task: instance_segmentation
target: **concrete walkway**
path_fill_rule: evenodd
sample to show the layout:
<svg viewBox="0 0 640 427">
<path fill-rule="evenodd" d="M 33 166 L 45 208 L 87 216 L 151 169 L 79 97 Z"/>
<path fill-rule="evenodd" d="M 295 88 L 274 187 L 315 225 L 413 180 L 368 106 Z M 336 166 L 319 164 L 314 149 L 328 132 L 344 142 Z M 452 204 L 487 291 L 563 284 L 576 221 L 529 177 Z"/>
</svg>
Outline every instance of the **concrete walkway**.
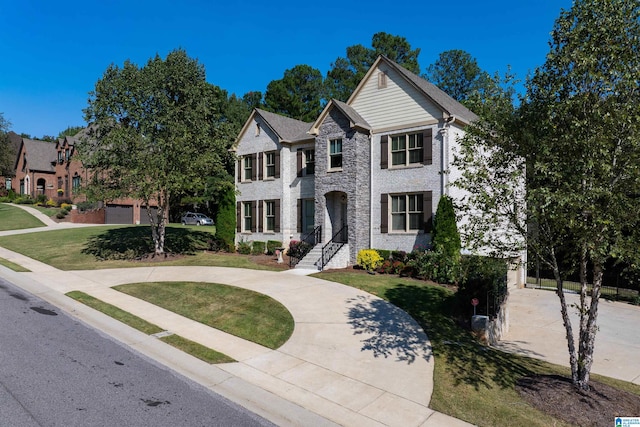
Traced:
<svg viewBox="0 0 640 427">
<path fill-rule="evenodd" d="M 0 247 L 0 257 L 28 268 L 30 273 L 17 273 L 0 266 L 0 275 L 138 351 L 279 425 L 306 426 L 461 426 L 469 424 L 428 408 L 433 386 L 433 358 L 428 338 L 416 322 L 403 311 L 370 294 L 335 283 L 291 273 L 215 267 L 151 267 L 86 271 L 62 271 Z M 227 284 L 263 293 L 281 302 L 293 314 L 295 329 L 290 339 L 279 349 L 272 350 L 227 334 L 111 289 L 115 285 L 150 281 L 196 281 Z M 172 332 L 226 354 L 239 362 L 235 363 L 211 365 L 183 353 L 157 339 L 134 330 L 65 296 L 70 290 L 79 290 L 121 308 Z"/>
<path fill-rule="evenodd" d="M 496 347 L 503 350 L 541 359 L 564 366 L 569 366 L 569 358 L 565 331 L 560 311 L 560 302 L 555 292 L 547 290 L 527 289 L 512 289 L 509 296 L 510 330 Z M 640 385 L 640 329 L 640 307 L 621 302 L 613 302 L 601 299 L 599 303 L 599 312 L 597 322 L 599 327 L 596 337 L 592 372 L 634 383 Z M 577 333 L 579 319 L 576 309 L 570 307 L 569 311 L 575 333 Z M 579 303 L 579 295 L 566 293 L 567 304 Z"/>
</svg>

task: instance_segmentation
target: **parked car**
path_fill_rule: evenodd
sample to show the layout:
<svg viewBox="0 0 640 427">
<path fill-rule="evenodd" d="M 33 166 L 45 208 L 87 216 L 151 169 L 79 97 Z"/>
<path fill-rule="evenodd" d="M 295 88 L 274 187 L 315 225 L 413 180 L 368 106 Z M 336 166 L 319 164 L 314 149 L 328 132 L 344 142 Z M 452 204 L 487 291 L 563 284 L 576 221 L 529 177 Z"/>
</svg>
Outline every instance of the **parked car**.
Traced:
<svg viewBox="0 0 640 427">
<path fill-rule="evenodd" d="M 197 226 L 204 225 L 214 225 L 214 221 L 207 216 L 201 213 L 187 212 L 182 216 L 181 221 L 182 225 L 199 225 Z"/>
</svg>

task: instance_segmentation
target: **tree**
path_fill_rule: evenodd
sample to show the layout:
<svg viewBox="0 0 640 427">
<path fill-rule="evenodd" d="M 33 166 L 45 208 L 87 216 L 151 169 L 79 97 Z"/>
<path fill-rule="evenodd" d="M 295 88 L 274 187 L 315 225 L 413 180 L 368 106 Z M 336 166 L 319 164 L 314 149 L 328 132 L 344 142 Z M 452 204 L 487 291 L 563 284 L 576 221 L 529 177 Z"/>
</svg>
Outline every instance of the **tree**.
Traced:
<svg viewBox="0 0 640 427">
<path fill-rule="evenodd" d="M 157 55 L 140 68 L 127 60 L 122 67 L 114 65 L 109 66 L 90 94 L 88 107 L 84 110 L 86 122 L 90 123 L 91 134 L 78 145 L 81 160 L 95 174 L 87 193 L 93 198 L 108 200 L 123 197 L 139 198 L 148 206 L 154 200 L 159 206 L 157 218 L 150 216 L 155 255 L 164 254 L 165 218 L 171 197 L 182 192 L 197 191 L 205 187 L 207 175 L 213 170 L 224 169 L 230 137 L 230 127 L 220 113 L 226 102 L 226 92 L 206 82 L 204 67 L 196 60 L 188 57 L 184 50 L 174 50 L 164 60 Z"/>
<path fill-rule="evenodd" d="M 483 71 L 479 66 L 476 59 L 471 56 L 468 52 L 461 50 L 450 50 L 441 53 L 437 61 L 429 66 L 424 77 L 455 99 L 464 104 L 475 93 L 484 92 L 487 88 L 487 86 L 492 84 L 492 80 L 487 72 Z"/>
<path fill-rule="evenodd" d="M 7 134 L 11 126 L 10 122 L 5 119 L 3 113 L 0 113 L 0 176 L 13 176 L 14 172 L 14 165 L 16 154 L 10 142 Z M 2 184 L 4 187 L 4 181 Z"/>
<path fill-rule="evenodd" d="M 265 96 L 265 108 L 270 111 L 290 117 L 298 120 L 310 122 L 315 120 L 322 110 L 323 86 L 323 79 L 320 71 L 307 65 L 297 65 L 291 69 L 286 70 L 282 79 L 272 81 L 268 84 Z"/>
<path fill-rule="evenodd" d="M 335 98 L 342 101 L 346 101 L 379 55 L 383 55 L 417 74 L 421 71 L 417 60 L 421 49 L 412 49 L 406 38 L 389 34 L 384 32 L 380 32 L 373 35 L 372 40 L 372 48 L 367 48 L 359 44 L 346 47 L 346 58 L 342 57 L 337 58 L 335 62 L 331 64 L 331 68 L 328 72 L 325 81 L 325 90 L 327 99 Z"/>
<path fill-rule="evenodd" d="M 69 126 L 58 134 L 57 138 L 60 139 L 64 138 L 66 136 L 74 136 L 84 129 L 84 126 Z"/>
<path fill-rule="evenodd" d="M 598 307 L 604 271 L 609 260 L 637 261 L 637 254 L 640 183 L 640 106 L 637 100 L 640 75 L 640 4 L 630 0 L 576 0 L 570 10 L 563 11 L 555 23 L 546 61 L 527 83 L 527 96 L 518 110 L 497 102 L 493 113 L 470 128 L 462 147 L 460 161 L 470 165 L 458 184 L 469 191 L 469 208 L 476 213 L 468 229 L 484 244 L 499 241 L 488 236 L 505 225 L 527 239 L 530 255 L 538 259 L 552 271 L 555 277 L 563 322 L 565 327 L 573 385 L 580 390 L 588 390 L 597 328 Z M 576 306 L 579 315 L 577 348 L 563 288 L 563 278 L 572 268 L 579 272 L 581 287 L 579 302 Z M 558 254 L 561 250 L 573 262 L 561 264 Z M 526 171 L 527 192 L 513 183 L 524 181 Z M 522 212 L 526 205 L 526 222 Z"/>
<path fill-rule="evenodd" d="M 443 255 L 457 262 L 459 262 L 461 250 L 461 241 L 457 226 L 457 222 L 453 202 L 451 198 L 447 196 L 442 196 L 439 201 L 437 208 L 436 215 L 434 219 L 434 225 L 432 237 L 432 242 L 435 249 L 441 251 Z"/>
</svg>

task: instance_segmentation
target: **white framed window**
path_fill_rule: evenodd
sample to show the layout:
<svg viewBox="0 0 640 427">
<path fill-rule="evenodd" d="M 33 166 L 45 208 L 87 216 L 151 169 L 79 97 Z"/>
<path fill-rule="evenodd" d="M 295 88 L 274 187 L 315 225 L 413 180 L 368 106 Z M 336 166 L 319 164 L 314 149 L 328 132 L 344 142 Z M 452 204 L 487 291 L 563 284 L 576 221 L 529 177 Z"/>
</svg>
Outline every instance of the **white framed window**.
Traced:
<svg viewBox="0 0 640 427">
<path fill-rule="evenodd" d="M 423 135 L 420 131 L 419 133 L 404 134 L 391 136 L 391 162 L 392 166 L 403 166 L 422 163 L 424 146 L 423 141 Z"/>
<path fill-rule="evenodd" d="M 313 149 L 308 149 L 304 151 L 305 167 L 305 175 L 313 175 L 315 172 L 315 150 Z"/>
<path fill-rule="evenodd" d="M 420 192 L 416 194 L 409 194 L 391 195 L 391 231 L 396 232 L 407 232 L 421 230 L 423 226 L 424 211 L 423 204 L 423 196 Z"/>
<path fill-rule="evenodd" d="M 250 155 L 243 157 L 243 180 L 246 181 L 250 181 L 252 180 L 253 172 L 253 157 Z"/>
<path fill-rule="evenodd" d="M 243 202 L 242 206 L 243 219 L 243 223 L 242 232 L 251 232 L 253 223 L 253 209 L 252 202 Z"/>
<path fill-rule="evenodd" d="M 337 170 L 342 169 L 342 137 L 337 139 L 333 139 L 329 141 L 329 169 L 332 170 L 332 169 Z"/>
<path fill-rule="evenodd" d="M 265 217 L 265 231 L 270 232 L 275 232 L 276 213 L 275 210 L 275 201 L 264 201 Z"/>
<path fill-rule="evenodd" d="M 269 153 L 265 153 L 265 177 L 268 178 L 275 178 L 276 172 L 276 153 L 274 152 L 267 152 Z"/>
<path fill-rule="evenodd" d="M 74 193 L 78 192 L 80 188 L 81 184 L 81 177 L 76 175 L 72 179 L 72 189 Z"/>
</svg>

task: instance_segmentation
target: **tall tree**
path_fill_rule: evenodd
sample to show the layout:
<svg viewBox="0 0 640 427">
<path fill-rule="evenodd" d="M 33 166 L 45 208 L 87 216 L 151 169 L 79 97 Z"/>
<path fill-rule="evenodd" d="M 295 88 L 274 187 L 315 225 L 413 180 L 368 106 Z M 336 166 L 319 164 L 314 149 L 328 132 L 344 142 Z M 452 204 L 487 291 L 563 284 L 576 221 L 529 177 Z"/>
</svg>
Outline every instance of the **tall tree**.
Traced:
<svg viewBox="0 0 640 427">
<path fill-rule="evenodd" d="M 346 101 L 378 56 L 383 55 L 418 75 L 420 71 L 418 60 L 420 48 L 412 49 L 406 38 L 389 34 L 384 32 L 380 32 L 373 35 L 372 40 L 372 48 L 368 48 L 358 44 L 346 48 L 346 57 L 339 57 L 331 64 L 331 68 L 328 72 L 325 81 L 326 99 L 335 98 L 342 101 Z"/>
<path fill-rule="evenodd" d="M 13 147 L 10 143 L 7 133 L 8 133 L 11 125 L 4 117 L 3 113 L 0 113 L 0 176 L 13 176 L 14 172 L 14 165 L 16 154 Z M 4 186 L 4 181 L 0 185 Z"/>
<path fill-rule="evenodd" d="M 165 217 L 171 197 L 179 192 L 204 188 L 207 175 L 213 170 L 224 169 L 228 146 L 231 135 L 230 128 L 221 115 L 221 110 L 226 102 L 226 92 L 206 82 L 204 68 L 197 60 L 190 58 L 184 50 L 174 50 L 164 59 L 157 55 L 140 68 L 127 60 L 122 67 L 114 65 L 109 66 L 90 94 L 89 104 L 85 111 L 85 118 L 94 132 L 79 145 L 80 158 L 94 173 L 95 178 L 89 186 L 89 194 L 96 198 L 108 200 L 123 197 L 141 198 L 148 206 L 153 200 L 158 204 L 159 210 L 157 218 L 150 216 L 155 255 L 164 254 Z"/>
<path fill-rule="evenodd" d="M 444 91 L 451 97 L 464 104 L 472 95 L 486 91 L 493 81 L 487 72 L 483 71 L 479 66 L 476 59 L 467 52 L 462 50 L 449 50 L 441 53 L 435 63 L 431 64 L 427 69 L 424 77 Z"/>
<path fill-rule="evenodd" d="M 457 184 L 470 191 L 469 206 L 478 215 L 469 224 L 485 245 L 498 240 L 487 238 L 490 231 L 499 234 L 505 224 L 527 237 L 530 256 L 536 257 L 552 271 L 555 277 L 563 322 L 565 328 L 573 383 L 579 390 L 588 390 L 597 328 L 598 306 L 605 267 L 611 259 L 637 261 L 640 176 L 640 105 L 637 101 L 640 77 L 640 4 L 634 0 L 576 0 L 570 10 L 563 11 L 555 23 L 546 61 L 527 83 L 527 95 L 518 111 L 513 114 L 493 115 L 470 128 L 469 137 L 463 142 L 460 160 L 468 162 L 467 172 Z M 577 347 L 563 289 L 563 278 L 573 267 L 579 272 L 581 288 L 577 309 L 579 317 Z M 572 259 L 572 263 L 559 263 L 559 250 Z M 526 170 L 527 194 L 515 182 L 522 182 Z M 527 222 L 523 220 L 526 205 Z M 532 226 L 527 236 L 527 223 Z"/>
<path fill-rule="evenodd" d="M 63 138 L 66 136 L 74 136 L 84 129 L 84 126 L 69 126 L 58 134 L 57 138 Z"/>
<path fill-rule="evenodd" d="M 432 241 L 434 248 L 438 249 L 447 257 L 451 259 L 455 262 L 459 262 L 461 251 L 461 244 L 460 235 L 457 226 L 457 221 L 454 207 L 452 199 L 448 196 L 441 196 L 437 207 L 432 236 Z"/>
<path fill-rule="evenodd" d="M 322 108 L 323 88 L 323 79 L 320 71 L 307 65 L 297 65 L 291 69 L 286 70 L 282 79 L 271 81 L 267 87 L 265 95 L 265 108 L 270 111 L 296 119 L 309 122 L 315 120 L 320 113 Z"/>
</svg>

